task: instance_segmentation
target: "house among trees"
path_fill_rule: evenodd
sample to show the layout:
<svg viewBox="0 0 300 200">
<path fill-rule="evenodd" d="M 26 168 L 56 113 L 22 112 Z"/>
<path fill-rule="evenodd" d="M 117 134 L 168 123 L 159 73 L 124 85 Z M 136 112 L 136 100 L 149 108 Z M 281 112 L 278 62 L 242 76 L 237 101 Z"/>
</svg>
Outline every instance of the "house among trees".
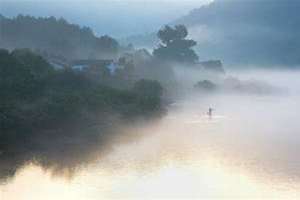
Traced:
<svg viewBox="0 0 300 200">
<path fill-rule="evenodd" d="M 70 66 L 73 70 L 84 71 L 82 70 L 93 71 L 101 71 L 105 70 L 109 72 L 110 74 L 114 74 L 117 68 L 118 69 L 123 67 L 113 60 L 109 59 L 102 59 L 94 60 L 88 59 L 86 60 L 75 60 L 71 62 Z"/>
</svg>

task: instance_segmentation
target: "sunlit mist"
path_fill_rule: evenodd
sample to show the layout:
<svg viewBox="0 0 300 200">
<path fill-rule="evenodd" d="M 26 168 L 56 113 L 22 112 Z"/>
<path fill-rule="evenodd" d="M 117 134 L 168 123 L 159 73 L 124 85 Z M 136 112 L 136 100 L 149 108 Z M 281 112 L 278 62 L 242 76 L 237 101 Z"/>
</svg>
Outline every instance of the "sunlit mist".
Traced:
<svg viewBox="0 0 300 200">
<path fill-rule="evenodd" d="M 299 104 L 299 91 L 295 90 L 299 73 L 258 71 L 232 73 L 242 79 L 253 78 L 260 74 L 267 75 L 264 80 L 276 85 L 280 85 L 289 90 L 289 94 L 263 95 L 218 94 L 206 96 L 194 93 L 182 98 L 172 107 L 168 115 L 161 120 L 150 123 L 124 128 L 125 136 L 114 138 L 112 151 L 99 160 L 93 162 L 70 177 L 66 174 L 65 178 L 59 177 L 32 164 L 23 168 L 11 182 L 6 185 L 1 186 L 1 194 L 4 199 L 18 200 L 24 197 L 31 199 L 97 199 L 101 198 L 124 199 L 150 199 L 181 198 L 185 199 L 200 198 L 214 198 L 295 199 L 299 198 L 300 176 L 298 169 L 300 162 L 297 158 L 299 137 L 296 133 L 300 132 L 297 120 L 298 113 L 293 111 Z M 214 117 L 210 120 L 205 113 L 208 106 L 213 106 L 215 111 Z M 130 140 L 128 137 L 139 138 Z"/>
</svg>

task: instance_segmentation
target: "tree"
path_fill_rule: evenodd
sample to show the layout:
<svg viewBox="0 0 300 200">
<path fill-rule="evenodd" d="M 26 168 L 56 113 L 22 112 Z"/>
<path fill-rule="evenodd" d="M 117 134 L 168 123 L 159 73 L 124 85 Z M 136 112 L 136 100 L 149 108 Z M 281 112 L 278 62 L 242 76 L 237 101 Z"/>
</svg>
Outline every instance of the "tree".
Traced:
<svg viewBox="0 0 300 200">
<path fill-rule="evenodd" d="M 99 57 L 107 58 L 115 58 L 118 53 L 119 48 L 119 43 L 114 39 L 109 36 L 105 35 L 106 36 L 101 36 L 101 37 L 96 39 L 96 45 L 95 50 L 101 55 L 103 55 Z M 100 56 L 96 56 L 98 57 Z"/>
<path fill-rule="evenodd" d="M 143 79 L 138 81 L 134 84 L 134 91 L 144 96 L 145 97 L 153 97 L 160 98 L 163 92 L 163 88 L 162 87 L 158 81 L 151 80 L 147 80 Z"/>
<path fill-rule="evenodd" d="M 153 51 L 153 55 L 158 59 L 167 61 L 183 63 L 194 63 L 198 61 L 198 57 L 194 50 L 192 49 L 197 43 L 193 40 L 186 39 L 187 35 L 188 37 L 188 32 L 187 28 L 183 25 L 177 25 L 173 28 L 167 25 L 162 29 L 158 31 L 157 35 L 158 37 L 161 41 L 161 43 L 158 48 Z"/>
</svg>

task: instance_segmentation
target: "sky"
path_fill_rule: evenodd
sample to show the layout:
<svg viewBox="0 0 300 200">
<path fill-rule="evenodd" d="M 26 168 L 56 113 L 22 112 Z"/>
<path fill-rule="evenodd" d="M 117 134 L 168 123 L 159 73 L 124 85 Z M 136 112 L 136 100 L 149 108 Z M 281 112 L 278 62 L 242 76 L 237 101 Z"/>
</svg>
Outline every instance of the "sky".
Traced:
<svg viewBox="0 0 300 200">
<path fill-rule="evenodd" d="M 134 35 L 154 32 L 160 27 L 186 14 L 191 10 L 211 1 L 211 0 L 137 0 L 53 0 L 0 0 L 0 13 L 5 16 L 12 17 L 21 14 L 37 16 L 48 16 L 63 17 L 72 23 L 79 24 L 83 26 L 89 26 L 94 30 L 96 34 L 101 35 L 107 34 L 116 37 L 126 37 L 130 35 Z"/>
</svg>

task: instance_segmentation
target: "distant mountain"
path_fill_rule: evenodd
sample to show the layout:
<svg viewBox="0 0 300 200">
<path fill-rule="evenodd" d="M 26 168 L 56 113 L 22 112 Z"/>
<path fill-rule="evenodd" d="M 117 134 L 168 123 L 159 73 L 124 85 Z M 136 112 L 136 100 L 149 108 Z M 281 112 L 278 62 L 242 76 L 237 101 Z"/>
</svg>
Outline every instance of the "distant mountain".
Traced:
<svg viewBox="0 0 300 200">
<path fill-rule="evenodd" d="M 113 58 L 117 56 L 120 47 L 116 40 L 108 36 L 97 37 L 90 28 L 85 27 L 81 27 L 77 25 L 71 24 L 62 18 L 58 19 L 53 17 L 41 18 L 20 15 L 14 18 L 7 18 L 0 15 L 0 48 L 12 49 L 19 48 L 28 48 L 39 51 L 44 53 L 62 56 L 69 60 L 75 59 L 100 58 Z"/>
<path fill-rule="evenodd" d="M 115 38 L 125 37 L 129 35 L 137 34 L 141 34 L 154 31 L 163 24 L 173 20 L 187 13 L 191 9 L 197 7 L 202 4 L 203 0 L 173 1 L 175 0 L 0 0 L 0 13 L 8 17 L 13 17 L 19 14 L 41 17 L 53 16 L 57 18 L 62 17 L 68 21 L 81 26 L 87 26 L 92 28 L 97 35 L 109 35 Z"/>
<path fill-rule="evenodd" d="M 295 66 L 300 65 L 300 19 L 299 15 L 300 7 L 300 1 L 296 0 L 215 0 L 213 3 L 191 11 L 188 15 L 184 16 L 170 24 L 185 24 L 189 29 L 190 37 L 198 41 L 198 45 L 197 49 L 201 60 L 210 59 L 222 59 L 226 64 L 239 65 L 264 65 L 268 66 L 275 65 L 279 66 L 284 65 Z"/>
</svg>

